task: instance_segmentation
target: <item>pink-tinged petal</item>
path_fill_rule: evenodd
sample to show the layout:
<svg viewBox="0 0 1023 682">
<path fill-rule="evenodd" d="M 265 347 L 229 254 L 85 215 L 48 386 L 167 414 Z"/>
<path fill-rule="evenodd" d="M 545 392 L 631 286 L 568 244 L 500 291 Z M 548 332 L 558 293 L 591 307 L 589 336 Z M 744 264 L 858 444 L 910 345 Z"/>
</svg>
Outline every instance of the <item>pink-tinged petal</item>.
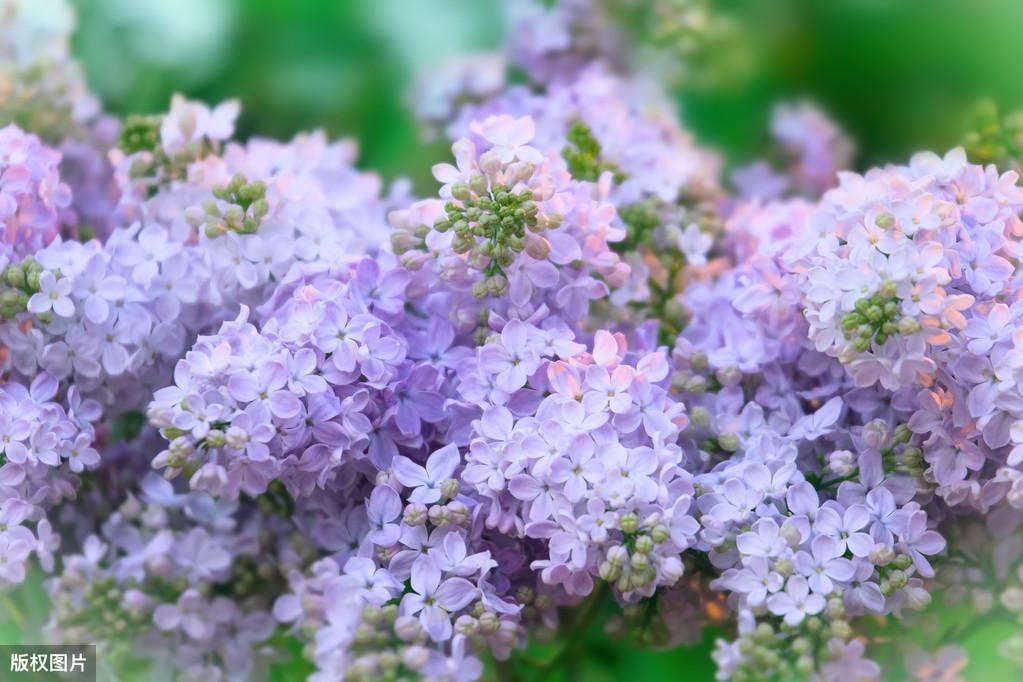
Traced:
<svg viewBox="0 0 1023 682">
<path fill-rule="evenodd" d="M 572 397 L 579 397 L 582 393 L 579 379 L 574 369 L 566 363 L 562 361 L 558 361 L 550 364 L 547 370 L 548 381 L 551 383 L 551 387 L 558 393 Z"/>
<path fill-rule="evenodd" d="M 602 365 L 609 365 L 616 360 L 618 351 L 618 346 L 617 342 L 612 334 L 604 330 L 600 330 L 596 332 L 594 343 L 594 347 L 592 355 L 595 363 Z"/>
<path fill-rule="evenodd" d="M 659 382 L 667 376 L 669 369 L 665 354 L 659 351 L 644 356 L 637 364 L 637 372 L 651 382 Z"/>
</svg>

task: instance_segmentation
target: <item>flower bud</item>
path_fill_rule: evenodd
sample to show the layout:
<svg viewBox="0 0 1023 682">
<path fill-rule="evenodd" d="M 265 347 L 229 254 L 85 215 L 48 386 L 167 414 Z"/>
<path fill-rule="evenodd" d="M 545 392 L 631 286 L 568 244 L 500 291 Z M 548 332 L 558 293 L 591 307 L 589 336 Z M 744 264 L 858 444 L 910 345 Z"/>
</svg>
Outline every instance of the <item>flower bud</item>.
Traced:
<svg viewBox="0 0 1023 682">
<path fill-rule="evenodd" d="M 598 574 L 601 579 L 609 583 L 617 581 L 621 574 L 621 566 L 612 564 L 610 561 L 603 561 L 598 568 Z"/>
<path fill-rule="evenodd" d="M 730 366 L 718 370 L 715 374 L 716 377 L 722 386 L 729 387 L 737 385 L 743 379 L 743 373 L 738 367 Z"/>
<path fill-rule="evenodd" d="M 403 649 L 401 653 L 401 658 L 403 665 L 413 672 L 417 672 L 424 668 L 428 663 L 430 654 L 428 649 L 421 645 L 411 645 Z"/>
<path fill-rule="evenodd" d="M 836 620 L 831 622 L 830 629 L 832 634 L 842 640 L 848 639 L 852 634 L 852 630 L 848 622 L 844 620 Z"/>
<path fill-rule="evenodd" d="M 551 247 L 548 240 L 542 237 L 531 237 L 526 241 L 525 250 L 528 255 L 537 260 L 544 260 L 548 258 L 551 251 Z"/>
<path fill-rule="evenodd" d="M 670 538 L 670 531 L 668 527 L 663 524 L 658 524 L 650 531 L 650 537 L 655 544 L 660 544 L 666 541 Z"/>
<path fill-rule="evenodd" d="M 1001 603 L 1008 611 L 1016 613 L 1023 612 L 1023 588 L 1016 586 L 1011 586 L 1002 592 L 999 599 Z"/>
<path fill-rule="evenodd" d="M 911 556 L 907 554 L 899 554 L 894 560 L 893 564 L 897 569 L 904 570 L 908 569 L 913 563 Z"/>
<path fill-rule="evenodd" d="M 888 429 L 887 425 L 883 420 L 875 419 L 864 425 L 862 429 L 861 436 L 864 442 L 870 447 L 875 449 L 879 449 L 883 447 L 888 437 Z"/>
<path fill-rule="evenodd" d="M 465 526 L 469 520 L 469 509 L 465 504 L 457 500 L 453 500 L 446 505 L 449 519 L 451 524 L 458 526 Z"/>
<path fill-rule="evenodd" d="M 217 449 L 223 446 L 227 440 L 225 434 L 222 430 L 216 429 L 212 429 L 207 432 L 205 441 L 209 448 Z M 239 450 L 243 448 L 235 448 Z"/>
<path fill-rule="evenodd" d="M 921 330 L 921 326 L 915 318 L 909 317 L 903 317 L 899 319 L 898 324 L 899 333 L 909 336 L 916 333 Z"/>
<path fill-rule="evenodd" d="M 669 556 L 661 562 L 659 569 L 665 583 L 669 585 L 676 583 L 684 574 L 684 565 L 678 556 Z"/>
<path fill-rule="evenodd" d="M 705 351 L 698 350 L 693 352 L 689 359 L 690 366 L 697 371 L 703 371 L 707 369 L 708 365 L 708 357 Z"/>
<path fill-rule="evenodd" d="M 422 639 L 424 632 L 417 617 L 411 616 L 400 616 L 395 620 L 394 627 L 395 635 L 403 641 L 410 642 L 416 641 Z"/>
<path fill-rule="evenodd" d="M 496 614 L 492 612 L 485 612 L 478 618 L 479 628 L 482 633 L 486 635 L 491 635 L 497 632 L 500 626 L 500 621 Z"/>
<path fill-rule="evenodd" d="M 649 535 L 642 535 L 635 539 L 634 547 L 636 552 L 643 554 L 647 554 L 653 549 L 654 543 L 652 539 Z"/>
<path fill-rule="evenodd" d="M 696 406 L 689 411 L 690 421 L 693 426 L 700 428 L 704 428 L 709 425 L 710 419 L 710 414 L 708 409 L 702 406 Z"/>
<path fill-rule="evenodd" d="M 429 509 L 428 516 L 430 523 L 437 527 L 441 527 L 449 525 L 450 519 L 447 508 L 441 505 L 432 505 Z"/>
<path fill-rule="evenodd" d="M 458 494 L 460 487 L 460 483 L 457 479 L 449 478 L 442 481 L 440 488 L 442 499 L 450 499 L 454 497 Z"/>
<path fill-rule="evenodd" d="M 733 434 L 723 434 L 718 437 L 718 443 L 722 450 L 726 452 L 734 452 L 738 450 L 740 445 L 740 441 L 737 435 Z"/>
<path fill-rule="evenodd" d="M 687 392 L 693 395 L 701 395 L 707 390 L 707 379 L 700 375 L 693 375 L 685 382 L 682 388 Z"/>
<path fill-rule="evenodd" d="M 868 558 L 871 562 L 877 566 L 886 566 L 895 560 L 895 553 L 892 547 L 884 543 L 878 542 L 871 551 Z"/>
<path fill-rule="evenodd" d="M 623 567 L 628 558 L 628 550 L 624 547 L 620 545 L 614 545 L 607 550 L 607 561 L 612 565 L 616 567 Z"/>
</svg>

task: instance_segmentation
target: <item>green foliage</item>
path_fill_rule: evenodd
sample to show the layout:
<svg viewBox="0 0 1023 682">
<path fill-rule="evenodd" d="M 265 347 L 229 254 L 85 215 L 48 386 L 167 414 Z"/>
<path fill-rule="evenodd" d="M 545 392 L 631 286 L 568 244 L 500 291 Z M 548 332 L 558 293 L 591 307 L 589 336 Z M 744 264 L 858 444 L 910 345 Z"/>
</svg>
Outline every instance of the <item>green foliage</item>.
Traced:
<svg viewBox="0 0 1023 682">
<path fill-rule="evenodd" d="M 982 100 L 976 107 L 969 118 L 963 144 L 971 161 L 982 164 L 994 164 L 1001 170 L 1013 170 L 1020 171 L 1023 166 L 1023 110 L 1018 110 L 1002 115 L 997 104 L 990 100 Z"/>
<path fill-rule="evenodd" d="M 569 144 L 562 151 L 562 155 L 573 177 L 580 180 L 595 181 L 606 171 L 613 171 L 615 182 L 619 183 L 624 180 L 624 175 L 618 171 L 615 166 L 601 159 L 601 146 L 588 125 L 581 121 L 576 121 L 570 126 L 567 137 Z"/>
</svg>

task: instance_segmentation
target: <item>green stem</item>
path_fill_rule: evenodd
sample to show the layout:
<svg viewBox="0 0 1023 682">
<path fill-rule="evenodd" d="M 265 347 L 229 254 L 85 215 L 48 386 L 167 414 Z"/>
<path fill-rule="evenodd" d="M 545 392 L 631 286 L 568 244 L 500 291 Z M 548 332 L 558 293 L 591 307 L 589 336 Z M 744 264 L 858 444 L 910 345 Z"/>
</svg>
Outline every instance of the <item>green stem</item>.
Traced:
<svg viewBox="0 0 1023 682">
<path fill-rule="evenodd" d="M 538 679 L 543 680 L 547 679 L 564 664 L 568 658 L 578 649 L 590 626 L 599 612 L 599 608 L 603 600 L 605 583 L 600 582 L 590 596 L 587 605 L 571 625 L 568 638 L 555 655 L 547 661 L 537 666 L 542 669 L 542 673 Z"/>
<path fill-rule="evenodd" d="M 9 594 L 2 594 L 0 597 L 0 604 L 2 604 L 8 612 L 12 620 L 17 624 L 19 628 L 23 628 L 25 623 L 25 617 L 17 605 L 11 598 Z"/>
</svg>

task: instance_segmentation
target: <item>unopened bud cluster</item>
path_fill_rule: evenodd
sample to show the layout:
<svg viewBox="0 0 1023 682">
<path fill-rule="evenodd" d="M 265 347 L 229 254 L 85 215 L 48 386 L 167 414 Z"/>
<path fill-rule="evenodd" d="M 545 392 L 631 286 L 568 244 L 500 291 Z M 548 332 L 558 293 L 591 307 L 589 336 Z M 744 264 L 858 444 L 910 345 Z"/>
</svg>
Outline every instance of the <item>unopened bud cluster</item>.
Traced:
<svg viewBox="0 0 1023 682">
<path fill-rule="evenodd" d="M 262 181 L 248 182 L 242 174 L 235 174 L 228 184 L 214 187 L 212 192 L 217 201 L 210 201 L 204 204 L 201 209 L 193 207 L 186 212 L 186 218 L 193 227 L 202 228 L 207 237 L 214 238 L 230 232 L 241 234 L 253 234 L 257 232 L 263 219 L 269 211 L 269 205 L 266 199 L 266 184 Z M 222 204 L 227 204 L 226 208 L 222 208 Z"/>
</svg>

